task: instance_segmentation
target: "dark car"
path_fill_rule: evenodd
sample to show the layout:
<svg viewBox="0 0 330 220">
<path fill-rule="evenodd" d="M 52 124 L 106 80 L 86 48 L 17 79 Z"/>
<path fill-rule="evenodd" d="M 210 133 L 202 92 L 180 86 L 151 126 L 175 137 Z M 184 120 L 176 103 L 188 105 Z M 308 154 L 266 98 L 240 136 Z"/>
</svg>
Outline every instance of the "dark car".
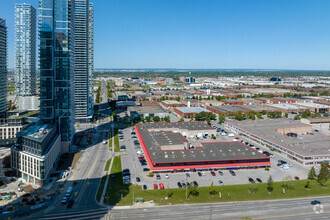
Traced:
<svg viewBox="0 0 330 220">
<path fill-rule="evenodd" d="M 214 176 L 216 175 L 215 172 L 211 171 L 211 175 Z"/>
<path fill-rule="evenodd" d="M 159 174 L 156 174 L 156 179 L 158 180 L 162 179 L 161 178 Z"/>
<path fill-rule="evenodd" d="M 236 176 L 236 173 L 232 170 L 230 170 L 230 172 L 232 176 Z"/>
<path fill-rule="evenodd" d="M 68 201 L 67 208 L 72 208 L 73 204 L 73 199 L 71 199 Z"/>
<path fill-rule="evenodd" d="M 182 188 L 182 184 L 179 182 L 177 182 L 178 187 L 181 188 Z"/>
<path fill-rule="evenodd" d="M 194 185 L 197 186 L 198 186 L 198 185 L 197 181 L 193 181 Z"/>
<path fill-rule="evenodd" d="M 223 172 L 222 171 L 218 171 L 219 175 L 222 176 L 223 176 Z"/>
<path fill-rule="evenodd" d="M 186 184 L 184 183 L 182 183 L 182 187 L 185 188 L 186 186 Z"/>
<path fill-rule="evenodd" d="M 185 174 L 187 175 L 185 176 L 190 177 L 190 174 L 188 173 Z"/>
<path fill-rule="evenodd" d="M 143 170 L 144 172 L 149 171 L 151 170 L 148 168 L 143 168 Z"/>
<path fill-rule="evenodd" d="M 248 180 L 250 181 L 248 182 L 254 183 L 255 182 L 253 178 L 250 177 Z"/>
<path fill-rule="evenodd" d="M 139 182 L 141 181 L 139 177 L 136 177 L 136 181 Z"/>
<path fill-rule="evenodd" d="M 315 200 L 311 202 L 312 205 L 321 204 L 321 202 L 317 200 Z"/>
<path fill-rule="evenodd" d="M 299 180 L 300 178 L 297 176 L 294 177 L 295 180 Z"/>
<path fill-rule="evenodd" d="M 287 162 L 282 160 L 278 160 L 278 163 L 281 164 L 286 164 Z"/>
<path fill-rule="evenodd" d="M 202 177 L 200 176 L 202 176 L 201 172 L 198 172 L 198 176 Z"/>
<path fill-rule="evenodd" d="M 147 185 L 143 185 L 143 190 L 147 190 Z"/>
<path fill-rule="evenodd" d="M 190 184 L 190 183 L 188 181 L 186 184 L 188 188 Z"/>
<path fill-rule="evenodd" d="M 76 181 L 75 181 L 73 182 L 73 186 L 75 186 L 79 183 Z"/>
<path fill-rule="evenodd" d="M 256 178 L 257 182 L 262 183 L 262 180 L 260 178 Z"/>
</svg>

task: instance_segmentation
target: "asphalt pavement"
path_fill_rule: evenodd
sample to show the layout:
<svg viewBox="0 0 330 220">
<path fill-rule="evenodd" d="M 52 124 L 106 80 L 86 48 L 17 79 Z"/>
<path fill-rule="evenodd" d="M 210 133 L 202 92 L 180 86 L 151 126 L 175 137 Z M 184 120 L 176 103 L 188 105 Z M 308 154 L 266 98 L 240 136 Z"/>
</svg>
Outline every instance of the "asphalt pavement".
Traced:
<svg viewBox="0 0 330 220">
<path fill-rule="evenodd" d="M 244 202 L 216 203 L 167 206 L 135 209 L 128 209 L 116 208 L 111 211 L 110 219 L 116 220 L 131 219 L 137 220 L 142 219 L 156 220 L 163 219 L 195 219 L 199 220 L 210 219 L 239 219 L 242 217 L 248 217 L 254 219 L 330 219 L 330 197 L 321 197 L 319 198 L 311 198 L 283 200 L 258 201 Z M 315 199 L 321 201 L 321 205 L 313 206 L 310 202 Z M 101 219 L 108 219 L 107 216 Z"/>
</svg>

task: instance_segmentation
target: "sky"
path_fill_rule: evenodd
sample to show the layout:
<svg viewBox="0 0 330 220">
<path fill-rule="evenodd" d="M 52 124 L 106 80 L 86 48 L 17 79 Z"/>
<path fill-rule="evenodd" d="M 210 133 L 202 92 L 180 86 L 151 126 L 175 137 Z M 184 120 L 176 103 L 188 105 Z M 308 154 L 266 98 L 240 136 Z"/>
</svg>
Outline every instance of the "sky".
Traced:
<svg viewBox="0 0 330 220">
<path fill-rule="evenodd" d="M 91 0 L 94 4 L 94 58 L 95 68 L 152 68 L 205 69 L 294 69 L 317 70 L 330 70 L 330 0 L 182 0 Z M 8 28 L 8 67 L 13 69 L 15 64 L 14 41 L 14 4 L 26 2 L 38 7 L 38 0 L 0 0 L 0 18 L 6 19 Z"/>
</svg>

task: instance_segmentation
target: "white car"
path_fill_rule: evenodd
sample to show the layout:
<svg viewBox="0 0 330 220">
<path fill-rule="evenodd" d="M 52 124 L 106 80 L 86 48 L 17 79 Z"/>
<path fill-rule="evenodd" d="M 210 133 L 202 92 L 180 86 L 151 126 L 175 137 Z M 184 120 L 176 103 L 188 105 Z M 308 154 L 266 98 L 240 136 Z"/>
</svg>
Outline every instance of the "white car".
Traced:
<svg viewBox="0 0 330 220">
<path fill-rule="evenodd" d="M 169 175 L 167 173 L 165 176 L 166 179 L 169 179 Z"/>
<path fill-rule="evenodd" d="M 229 137 L 233 137 L 236 136 L 232 133 L 228 134 Z"/>
<path fill-rule="evenodd" d="M 139 150 L 140 151 L 137 151 L 138 156 L 139 155 L 143 154 L 143 152 Z"/>
<path fill-rule="evenodd" d="M 107 144 L 107 141 L 105 140 L 103 140 L 103 144 Z"/>
<path fill-rule="evenodd" d="M 222 136 L 226 136 L 227 134 L 223 132 L 224 133 L 221 133 Z"/>
</svg>

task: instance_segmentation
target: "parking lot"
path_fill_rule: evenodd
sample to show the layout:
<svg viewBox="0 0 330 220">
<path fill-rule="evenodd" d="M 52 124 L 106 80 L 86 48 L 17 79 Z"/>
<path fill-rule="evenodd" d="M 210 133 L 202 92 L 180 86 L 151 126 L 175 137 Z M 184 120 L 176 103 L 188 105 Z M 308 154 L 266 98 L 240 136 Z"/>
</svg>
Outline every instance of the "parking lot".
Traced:
<svg viewBox="0 0 330 220">
<path fill-rule="evenodd" d="M 131 174 L 131 183 L 139 185 L 146 185 L 148 189 L 153 189 L 155 182 L 159 187 L 159 183 L 161 183 L 167 188 L 178 188 L 177 182 L 183 183 L 197 181 L 199 186 L 209 186 L 213 182 L 214 185 L 220 185 L 219 181 L 221 180 L 224 185 L 243 184 L 249 183 L 249 178 L 257 179 L 255 178 L 260 178 L 262 182 L 266 182 L 270 175 L 271 175 L 274 181 L 282 181 L 287 176 L 293 177 L 297 176 L 301 179 L 306 179 L 309 169 L 285 157 L 278 153 L 269 150 L 249 140 L 243 140 L 248 142 L 263 151 L 267 151 L 275 155 L 271 159 L 271 167 L 269 171 L 262 169 L 240 169 L 233 171 L 237 174 L 234 176 L 230 174 L 229 170 L 222 170 L 223 175 L 219 174 L 218 170 L 215 170 L 215 176 L 211 176 L 211 171 L 200 171 L 201 176 L 198 175 L 198 171 L 194 172 L 188 172 L 190 177 L 187 177 L 186 172 L 169 173 L 160 173 L 160 179 L 157 179 L 155 174 L 152 178 L 148 176 L 149 172 L 143 171 L 143 168 L 149 168 L 149 165 L 142 166 L 139 161 L 137 151 L 143 151 L 141 148 L 134 145 L 134 141 L 131 134 L 132 128 L 123 129 L 123 138 L 119 145 L 126 145 L 126 154 L 122 158 L 122 169 L 129 169 Z M 217 141 L 226 142 L 233 141 L 237 135 L 233 136 L 222 136 L 220 132 L 216 140 Z M 283 160 L 292 165 L 289 169 L 284 169 L 277 166 L 279 160 Z M 140 182 L 136 182 L 136 177 L 140 177 Z M 209 136 L 204 142 L 210 141 Z M 222 126 L 216 125 L 218 127 L 223 128 Z M 237 140 L 241 142 L 241 139 Z M 166 174 L 169 176 L 166 178 Z"/>
</svg>

